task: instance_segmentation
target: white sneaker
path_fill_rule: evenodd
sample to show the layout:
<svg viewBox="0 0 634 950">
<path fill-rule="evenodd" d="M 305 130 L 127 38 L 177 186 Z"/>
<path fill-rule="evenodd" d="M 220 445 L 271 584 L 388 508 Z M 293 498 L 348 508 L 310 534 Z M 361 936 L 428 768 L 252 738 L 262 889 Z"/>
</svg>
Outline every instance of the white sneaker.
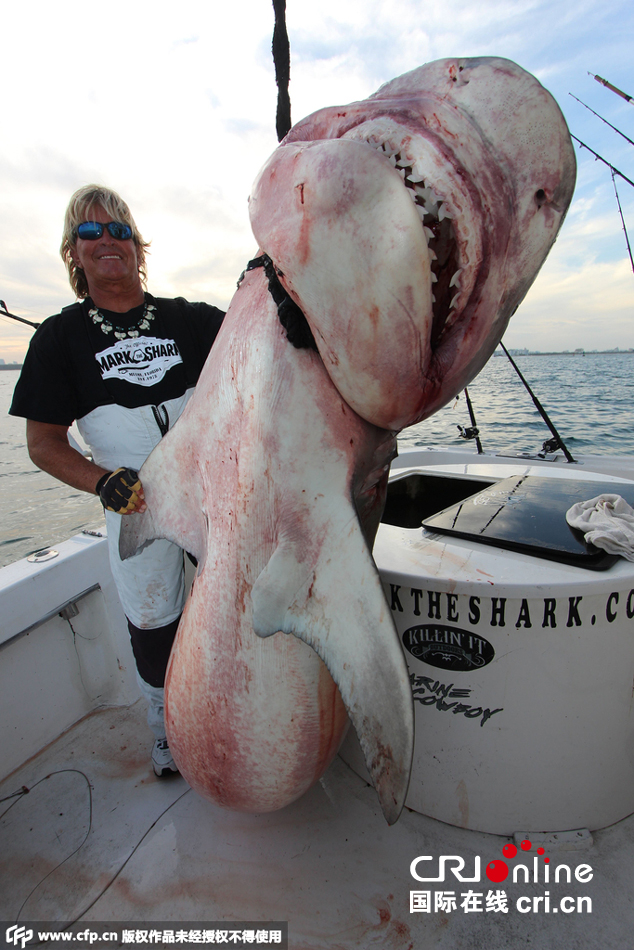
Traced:
<svg viewBox="0 0 634 950">
<path fill-rule="evenodd" d="M 152 760 L 153 769 L 157 777 L 162 777 L 169 774 L 178 773 L 178 768 L 172 757 L 166 737 L 155 741 L 151 756 Z"/>
</svg>

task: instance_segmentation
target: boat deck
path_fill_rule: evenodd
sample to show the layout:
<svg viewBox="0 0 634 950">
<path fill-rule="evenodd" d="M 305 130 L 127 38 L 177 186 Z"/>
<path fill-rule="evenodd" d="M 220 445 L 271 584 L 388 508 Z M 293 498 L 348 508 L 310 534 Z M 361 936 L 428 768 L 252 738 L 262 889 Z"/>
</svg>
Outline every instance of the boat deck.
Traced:
<svg viewBox="0 0 634 950">
<path fill-rule="evenodd" d="M 590 849 L 574 852 L 549 850 L 551 869 L 563 862 L 573 869 L 572 883 L 548 884 L 552 912 L 520 913 L 516 898 L 545 895 L 545 883 L 491 883 L 484 874 L 486 864 L 501 857 L 507 838 L 455 828 L 406 809 L 392 829 L 385 824 L 373 789 L 337 758 L 320 783 L 297 802 L 275 814 L 253 815 L 225 811 L 199 798 L 181 777 L 155 779 L 149 761 L 150 736 L 142 700 L 131 706 L 96 710 L 2 782 L 0 918 L 10 923 L 30 921 L 145 921 L 255 921 L 288 920 L 291 950 L 410 950 L 455 950 L 512 948 L 626 950 L 634 933 L 634 861 L 634 816 L 595 834 Z M 444 883 L 415 883 L 409 865 L 420 854 L 434 857 L 422 874 L 436 875 L 439 855 L 461 855 L 466 861 L 464 875 L 473 875 L 474 855 L 482 856 L 482 882 L 460 883 L 449 874 Z M 455 891 L 458 907 L 451 912 L 410 912 L 410 890 L 433 891 Z M 488 890 L 505 889 L 509 911 L 464 912 L 461 895 L 470 890 L 486 895 Z M 553 912 L 563 896 L 590 896 L 593 912 Z M 593 877 L 587 884 L 575 881 L 574 870 L 581 863 L 592 865 Z M 521 852 L 511 866 L 524 859 L 532 870 L 534 857 Z M 30 791 L 11 799 L 23 786 Z"/>
</svg>

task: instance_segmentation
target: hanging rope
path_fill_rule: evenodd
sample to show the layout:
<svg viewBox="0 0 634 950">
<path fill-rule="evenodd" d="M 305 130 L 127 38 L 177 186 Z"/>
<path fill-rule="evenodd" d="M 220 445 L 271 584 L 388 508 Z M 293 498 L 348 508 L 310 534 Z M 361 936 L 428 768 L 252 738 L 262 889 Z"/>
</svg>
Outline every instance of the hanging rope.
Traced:
<svg viewBox="0 0 634 950">
<path fill-rule="evenodd" d="M 287 339 L 298 349 L 307 348 L 317 351 L 317 347 L 309 325 L 302 310 L 289 296 L 279 280 L 272 260 L 268 255 L 264 254 L 248 262 L 246 269 L 241 274 L 237 284 L 239 288 L 247 272 L 257 268 L 262 267 L 268 280 L 269 290 L 277 307 L 279 319 L 286 332 Z"/>
<path fill-rule="evenodd" d="M 633 272 L 634 272 L 634 261 L 627 231 L 619 197 L 616 185 L 614 170 L 615 169 L 611 168 L 611 173 L 619 212 L 621 219 L 627 247 Z"/>
<path fill-rule="evenodd" d="M 282 141 L 291 127 L 291 117 L 290 98 L 288 89 L 290 80 L 290 45 L 285 20 L 286 0 L 272 0 L 275 13 L 275 24 L 272 45 L 272 49 L 278 93 L 276 128 L 278 141 Z"/>
</svg>

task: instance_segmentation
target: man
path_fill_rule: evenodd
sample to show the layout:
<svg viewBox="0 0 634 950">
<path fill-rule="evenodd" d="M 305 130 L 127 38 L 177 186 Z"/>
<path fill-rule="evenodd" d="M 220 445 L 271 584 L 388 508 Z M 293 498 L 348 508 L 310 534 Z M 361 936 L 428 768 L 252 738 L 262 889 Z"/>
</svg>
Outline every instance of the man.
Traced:
<svg viewBox="0 0 634 950">
<path fill-rule="evenodd" d="M 157 539 L 125 563 L 119 559 L 118 542 L 121 519 L 146 510 L 137 470 L 186 407 L 225 313 L 206 304 L 152 297 L 146 290 L 145 251 L 149 245 L 142 239 L 126 203 L 111 189 L 89 184 L 73 195 L 66 212 L 61 254 L 68 270 L 70 283 L 80 301 L 46 320 L 33 336 L 9 413 L 26 418 L 28 451 L 35 465 L 74 488 L 99 495 L 105 508 L 111 566 L 130 632 L 141 691 L 149 702 L 148 722 L 156 738 L 151 759 L 157 776 L 177 771 L 166 740 L 163 716 L 163 687 L 168 658 L 184 604 L 183 552 L 173 543 Z M 68 429 L 74 420 L 92 452 L 92 462 L 73 449 L 68 441 Z"/>
</svg>

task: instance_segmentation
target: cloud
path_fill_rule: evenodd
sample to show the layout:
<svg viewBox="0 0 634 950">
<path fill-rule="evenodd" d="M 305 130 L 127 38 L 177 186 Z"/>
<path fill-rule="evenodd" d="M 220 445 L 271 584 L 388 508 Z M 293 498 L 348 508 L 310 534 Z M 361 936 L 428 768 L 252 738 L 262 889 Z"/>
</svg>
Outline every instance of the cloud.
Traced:
<svg viewBox="0 0 634 950">
<path fill-rule="evenodd" d="M 192 300 L 203 299 L 212 304 L 226 310 L 236 290 L 237 280 L 246 266 L 250 255 L 245 256 L 238 250 L 228 250 L 203 257 L 196 262 L 176 269 L 167 275 L 164 295 L 173 295 L 180 293 Z M 182 288 L 188 288 L 187 294 Z M 256 253 L 254 245 L 252 254 Z"/>
<path fill-rule="evenodd" d="M 91 180 L 109 184 L 126 196 L 145 235 L 152 238 L 151 289 L 225 303 L 255 245 L 248 221 L 247 196 L 258 170 L 275 147 L 276 86 L 270 48 L 274 18 L 272 4 L 256 0 L 218 7 L 200 0 L 155 0 L 151 10 L 140 0 L 127 0 L 124 20 L 104 15 L 100 6 L 84 4 L 79 18 L 70 0 L 40 5 L 35 19 L 32 4 L 8 5 L 2 12 L 3 74 L 19 80 L 3 86 L 0 153 L 0 293 L 18 313 L 49 314 L 71 299 L 58 251 L 64 209 L 72 191 Z M 574 132 L 634 180 L 633 149 L 568 95 L 571 91 L 627 133 L 633 108 L 587 76 L 590 69 L 632 94 L 630 63 L 634 10 L 630 0 L 449 0 L 437 5 L 413 0 L 324 0 L 317 6 L 296 0 L 286 7 L 291 49 L 291 105 L 295 121 L 321 107 L 365 98 L 386 81 L 431 59 L 457 55 L 497 55 L 511 58 L 537 74 L 557 98 Z M 561 348 L 602 343 L 607 333 L 617 346 L 629 346 L 634 286 L 608 168 L 580 151 L 577 195 L 554 251 L 508 330 L 509 340 L 553 337 Z M 634 229 L 634 188 L 619 182 L 626 224 Z M 0 357 L 19 338 L 1 322 Z"/>
<path fill-rule="evenodd" d="M 628 260 L 608 261 L 589 261 L 579 266 L 570 266 L 567 256 L 554 254 L 547 261 L 516 315 L 512 318 L 504 338 L 506 346 L 545 350 L 586 349 L 634 348 L 634 275 Z"/>
</svg>

